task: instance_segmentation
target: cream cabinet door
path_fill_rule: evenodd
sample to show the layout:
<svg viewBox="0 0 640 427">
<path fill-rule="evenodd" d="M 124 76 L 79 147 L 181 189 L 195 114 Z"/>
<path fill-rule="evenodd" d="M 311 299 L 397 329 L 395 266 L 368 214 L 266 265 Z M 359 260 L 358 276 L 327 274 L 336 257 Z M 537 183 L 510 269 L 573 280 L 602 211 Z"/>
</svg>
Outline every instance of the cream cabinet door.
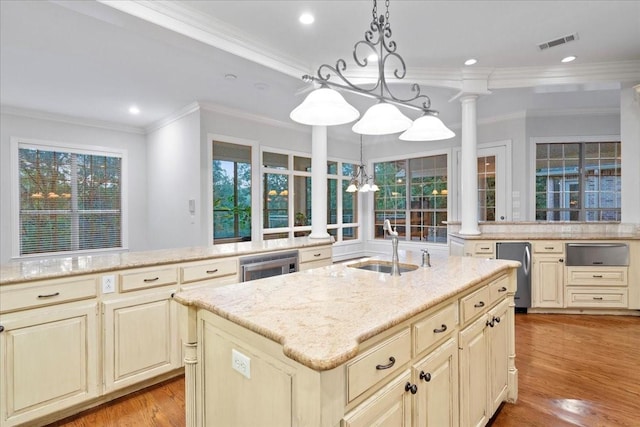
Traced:
<svg viewBox="0 0 640 427">
<path fill-rule="evenodd" d="M 70 304 L 9 314 L 0 318 L 0 323 L 4 329 L 0 335 L 0 358 L 1 368 L 0 379 L 1 425 L 7 427 L 25 423 L 29 421 L 97 397 L 99 393 L 98 378 L 98 306 L 96 302 L 80 304 Z"/>
<path fill-rule="evenodd" d="M 413 396 L 414 402 L 414 415 L 415 425 L 421 427 L 451 427 L 458 426 L 459 420 L 458 393 L 458 348 L 457 337 L 455 335 L 431 353 L 425 358 L 414 365 L 413 374 L 413 381 L 417 386 L 417 393 Z"/>
<path fill-rule="evenodd" d="M 489 330 L 488 351 L 490 387 L 489 394 L 490 404 L 489 413 L 493 414 L 500 404 L 506 399 L 508 390 L 509 351 L 508 336 L 509 332 L 507 315 L 509 308 L 507 300 L 504 300 L 489 312 Z"/>
<path fill-rule="evenodd" d="M 381 426 L 410 427 L 412 422 L 411 401 L 411 392 L 407 390 L 407 385 L 411 386 L 416 384 L 410 383 L 411 376 L 410 371 L 407 370 L 390 382 L 344 417 L 342 427 L 360 427 Z"/>
<path fill-rule="evenodd" d="M 564 264 L 562 255 L 558 256 L 536 256 L 534 253 L 532 276 L 532 307 L 557 308 L 562 308 L 564 303 L 564 281 L 563 276 Z"/>
<path fill-rule="evenodd" d="M 485 426 L 489 420 L 488 405 L 488 389 L 487 385 L 489 381 L 489 366 L 487 358 L 488 328 L 486 324 L 488 316 L 484 315 L 461 331 L 459 335 L 460 393 L 460 426 L 465 427 Z"/>
<path fill-rule="evenodd" d="M 180 367 L 180 356 L 177 311 L 177 303 L 171 299 L 172 289 L 151 294 L 111 300 L 103 303 L 104 331 L 104 391 L 108 392 L 140 382 Z"/>
</svg>

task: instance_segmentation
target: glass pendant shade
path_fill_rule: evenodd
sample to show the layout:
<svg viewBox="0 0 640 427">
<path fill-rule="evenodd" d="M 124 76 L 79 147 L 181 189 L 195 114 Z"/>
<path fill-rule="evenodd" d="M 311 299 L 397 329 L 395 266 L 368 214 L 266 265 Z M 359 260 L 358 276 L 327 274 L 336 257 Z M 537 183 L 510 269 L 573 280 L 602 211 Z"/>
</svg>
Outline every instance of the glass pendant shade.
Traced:
<svg viewBox="0 0 640 427">
<path fill-rule="evenodd" d="M 399 139 L 407 141 L 432 141 L 448 139 L 454 137 L 455 133 L 446 127 L 442 121 L 437 116 L 429 114 L 425 114 L 425 115 L 415 120 L 410 128 L 400 135 Z"/>
<path fill-rule="evenodd" d="M 353 125 L 352 130 L 356 133 L 368 135 L 384 135 L 396 133 L 404 131 L 410 127 L 412 123 L 411 119 L 402 114 L 396 106 L 385 102 L 381 102 L 374 105 L 368 109 L 360 120 Z"/>
<path fill-rule="evenodd" d="M 351 122 L 357 119 L 360 115 L 359 111 L 349 104 L 346 101 L 342 95 L 333 89 L 322 87 L 311 92 L 300 105 L 293 110 L 290 114 L 290 118 L 294 121 L 302 124 L 311 125 L 330 126 L 343 124 Z"/>
</svg>

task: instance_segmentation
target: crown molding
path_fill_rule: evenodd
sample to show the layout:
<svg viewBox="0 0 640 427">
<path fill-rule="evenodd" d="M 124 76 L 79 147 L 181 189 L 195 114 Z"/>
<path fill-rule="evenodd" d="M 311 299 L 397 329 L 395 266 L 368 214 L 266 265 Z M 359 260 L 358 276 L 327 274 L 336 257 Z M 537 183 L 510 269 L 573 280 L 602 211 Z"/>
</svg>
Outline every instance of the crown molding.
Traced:
<svg viewBox="0 0 640 427">
<path fill-rule="evenodd" d="M 179 110 L 151 124 L 145 128 L 145 133 L 149 134 L 174 122 L 200 109 L 200 106 L 196 101 L 185 106 Z"/>
<path fill-rule="evenodd" d="M 6 114 L 42 120 L 46 120 L 82 126 L 85 126 L 115 131 L 144 135 L 145 131 L 143 128 L 139 127 L 125 125 L 113 122 L 91 119 L 65 115 L 38 110 L 28 109 L 6 105 L 2 105 L 0 110 L 2 114 Z"/>
<path fill-rule="evenodd" d="M 526 115 L 529 117 L 563 117 L 574 116 L 603 116 L 620 115 L 620 108 L 573 108 L 571 109 L 543 109 L 527 110 Z"/>
<path fill-rule="evenodd" d="M 309 128 L 309 126 L 297 124 L 293 122 L 286 122 L 250 113 L 240 110 L 216 104 L 205 102 L 198 102 L 199 105 L 202 110 L 225 115 L 258 123 L 275 127 L 299 131 Z"/>
<path fill-rule="evenodd" d="M 180 2 L 163 0 L 150 1 L 146 0 L 114 1 L 109 0 L 96 0 L 103 4 L 204 43 L 240 57 L 297 78 L 308 73 L 307 67 L 290 57 L 263 44 L 258 40 L 252 40 L 246 37 L 239 29 L 213 17 L 204 15 Z"/>
</svg>

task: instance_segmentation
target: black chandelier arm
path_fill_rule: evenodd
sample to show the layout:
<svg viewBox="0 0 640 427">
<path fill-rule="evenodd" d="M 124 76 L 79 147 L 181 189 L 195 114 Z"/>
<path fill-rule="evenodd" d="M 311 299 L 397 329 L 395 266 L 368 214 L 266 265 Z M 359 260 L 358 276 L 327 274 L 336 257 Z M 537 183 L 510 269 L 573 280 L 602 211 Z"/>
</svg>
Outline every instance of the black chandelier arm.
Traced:
<svg viewBox="0 0 640 427">
<path fill-rule="evenodd" d="M 424 114 L 428 114 L 436 116 L 439 114 L 438 111 L 430 108 L 430 100 L 428 96 L 424 95 L 416 96 L 415 99 L 424 98 L 427 100 L 420 105 L 416 105 L 408 103 L 414 99 L 408 101 L 395 98 L 382 96 L 377 94 L 362 90 L 354 86 L 347 86 L 324 79 L 309 75 L 303 75 L 302 80 L 308 83 L 315 82 L 322 85 L 342 90 L 348 92 L 390 103 L 399 106 L 422 112 Z M 412 84 L 412 91 L 419 90 L 419 84 Z"/>
</svg>

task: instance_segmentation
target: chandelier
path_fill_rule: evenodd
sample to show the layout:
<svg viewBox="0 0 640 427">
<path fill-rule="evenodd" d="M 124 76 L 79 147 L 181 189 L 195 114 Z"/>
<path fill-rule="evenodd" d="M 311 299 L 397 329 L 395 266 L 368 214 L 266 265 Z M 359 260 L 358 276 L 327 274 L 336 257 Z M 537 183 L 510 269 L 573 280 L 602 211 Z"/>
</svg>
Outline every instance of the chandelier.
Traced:
<svg viewBox="0 0 640 427">
<path fill-rule="evenodd" d="M 393 72 L 393 78 L 400 80 L 406 76 L 406 68 L 404 60 L 396 51 L 397 45 L 391 38 L 392 34 L 389 21 L 389 0 L 385 2 L 386 10 L 384 15 L 377 16 L 377 0 L 374 0 L 370 29 L 365 32 L 364 39 L 354 44 L 353 57 L 359 67 L 367 67 L 370 61 L 376 61 L 378 70 L 377 80 L 373 86 L 367 88 L 351 83 L 343 73 L 348 69 L 345 59 L 338 59 L 335 66 L 324 64 L 319 67 L 316 76 L 305 75 L 301 78 L 306 82 L 320 84 L 319 88 L 311 92 L 300 105 L 291 112 L 290 117 L 293 121 L 304 124 L 326 126 L 338 125 L 352 122 L 360 117 L 359 111 L 348 103 L 336 89 L 372 98 L 377 100 L 353 126 L 354 133 L 370 135 L 384 135 L 402 132 L 399 139 L 410 141 L 429 141 L 447 139 L 456 135 L 438 118 L 438 111 L 431 109 L 431 99 L 422 93 L 419 85 L 415 83 L 411 85 L 412 96 L 408 98 L 397 97 L 390 91 L 385 70 L 387 65 L 391 68 L 395 62 L 396 66 Z M 413 121 L 402 113 L 397 106 L 421 112 L 422 116 Z M 331 76 L 336 77 L 340 82 L 330 81 Z"/>
<path fill-rule="evenodd" d="M 356 166 L 355 170 L 353 172 L 349 185 L 345 191 L 351 193 L 358 191 L 363 192 L 367 192 L 371 191 L 374 192 L 379 190 L 378 186 L 373 182 L 373 176 L 369 176 L 366 171 L 366 168 L 363 162 L 362 149 L 362 135 L 360 135 L 360 164 Z"/>
</svg>

